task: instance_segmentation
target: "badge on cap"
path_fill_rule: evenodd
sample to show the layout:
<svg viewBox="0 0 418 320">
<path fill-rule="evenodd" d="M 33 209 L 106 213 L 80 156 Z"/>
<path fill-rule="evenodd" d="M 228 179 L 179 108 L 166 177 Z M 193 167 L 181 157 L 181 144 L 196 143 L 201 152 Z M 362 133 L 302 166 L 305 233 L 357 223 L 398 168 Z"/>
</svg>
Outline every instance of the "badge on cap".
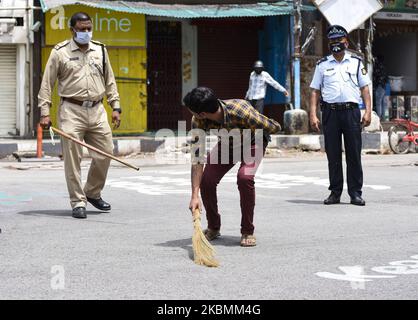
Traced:
<svg viewBox="0 0 418 320">
<path fill-rule="evenodd" d="M 345 28 L 339 25 L 332 25 L 328 28 L 327 33 L 327 37 L 330 39 L 342 37 L 346 37 L 348 34 L 348 33 Z"/>
<path fill-rule="evenodd" d="M 336 34 L 341 34 L 343 33 L 342 30 L 338 29 L 335 25 L 328 33 L 333 35 Z"/>
</svg>

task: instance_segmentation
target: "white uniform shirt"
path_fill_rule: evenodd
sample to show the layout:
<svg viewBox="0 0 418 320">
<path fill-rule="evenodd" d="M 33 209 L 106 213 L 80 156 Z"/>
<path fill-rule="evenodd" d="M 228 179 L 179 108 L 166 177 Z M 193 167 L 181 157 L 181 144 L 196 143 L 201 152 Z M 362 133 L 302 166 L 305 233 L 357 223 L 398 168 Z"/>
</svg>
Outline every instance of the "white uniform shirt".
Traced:
<svg viewBox="0 0 418 320">
<path fill-rule="evenodd" d="M 362 103 L 360 88 L 364 87 L 372 83 L 360 58 L 354 56 L 347 52 L 340 63 L 331 55 L 319 61 L 316 67 L 315 72 L 310 87 L 321 91 L 323 101 L 330 103 L 342 103 L 347 102 Z"/>
<path fill-rule="evenodd" d="M 287 90 L 273 79 L 267 71 L 263 71 L 258 75 L 254 70 L 250 76 L 249 83 L 249 87 L 245 97 L 247 99 L 252 100 L 265 99 L 267 84 L 271 85 L 272 87 L 281 92 L 285 92 Z"/>
</svg>

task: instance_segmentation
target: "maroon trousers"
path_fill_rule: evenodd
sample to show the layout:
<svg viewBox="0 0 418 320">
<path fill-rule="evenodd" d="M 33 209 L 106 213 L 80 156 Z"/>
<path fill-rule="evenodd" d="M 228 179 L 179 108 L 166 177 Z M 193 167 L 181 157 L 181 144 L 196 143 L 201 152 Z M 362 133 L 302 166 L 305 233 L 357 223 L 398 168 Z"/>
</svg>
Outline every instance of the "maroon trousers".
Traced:
<svg viewBox="0 0 418 320">
<path fill-rule="evenodd" d="M 219 142 L 208 155 L 208 160 L 203 173 L 200 189 L 202 199 L 206 212 L 209 229 L 219 230 L 221 226 L 221 217 L 218 210 L 217 195 L 217 187 L 223 176 L 237 163 L 233 163 L 232 150 L 230 154 L 229 164 L 222 164 L 219 150 L 221 145 Z M 262 146 L 256 145 L 251 145 L 251 156 L 256 158 L 246 162 L 241 151 L 241 164 L 237 176 L 237 183 L 240 194 L 240 201 L 242 218 L 241 219 L 241 234 L 253 235 L 254 230 L 253 219 L 254 215 L 255 199 L 254 177 L 257 169 L 265 153 L 266 143 Z M 262 152 L 254 152 L 258 150 L 262 147 Z M 218 159 L 217 163 L 213 161 L 214 159 Z"/>
</svg>

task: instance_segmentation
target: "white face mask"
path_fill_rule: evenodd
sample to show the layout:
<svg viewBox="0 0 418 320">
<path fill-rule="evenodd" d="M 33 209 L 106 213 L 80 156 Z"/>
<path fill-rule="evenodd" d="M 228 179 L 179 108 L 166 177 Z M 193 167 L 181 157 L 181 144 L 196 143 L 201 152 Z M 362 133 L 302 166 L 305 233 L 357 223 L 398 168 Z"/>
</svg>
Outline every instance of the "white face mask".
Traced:
<svg viewBox="0 0 418 320">
<path fill-rule="evenodd" d="M 92 31 L 88 32 L 76 32 L 76 36 L 74 38 L 75 41 L 80 44 L 88 44 L 92 38 Z"/>
</svg>

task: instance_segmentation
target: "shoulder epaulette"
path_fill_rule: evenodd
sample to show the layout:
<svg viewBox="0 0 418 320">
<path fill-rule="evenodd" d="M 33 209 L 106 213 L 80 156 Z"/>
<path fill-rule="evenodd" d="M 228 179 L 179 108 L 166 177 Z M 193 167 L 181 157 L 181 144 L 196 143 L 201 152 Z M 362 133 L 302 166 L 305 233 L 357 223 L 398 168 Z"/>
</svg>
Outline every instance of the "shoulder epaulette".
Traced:
<svg viewBox="0 0 418 320">
<path fill-rule="evenodd" d="M 327 56 L 324 57 L 317 62 L 317 66 L 318 65 L 323 62 L 327 61 L 328 57 L 327 59 Z"/>
<path fill-rule="evenodd" d="M 101 46 L 105 46 L 106 45 L 100 42 L 95 40 L 91 40 L 91 42 L 97 45 Z"/>
<path fill-rule="evenodd" d="M 362 61 L 363 59 L 362 53 L 359 52 L 351 49 L 347 49 L 347 51 L 351 56 L 352 57 L 354 58 Z"/>
<path fill-rule="evenodd" d="M 54 49 L 58 50 L 68 45 L 70 42 L 69 40 L 66 40 L 62 42 L 57 44 L 54 48 Z"/>
</svg>

